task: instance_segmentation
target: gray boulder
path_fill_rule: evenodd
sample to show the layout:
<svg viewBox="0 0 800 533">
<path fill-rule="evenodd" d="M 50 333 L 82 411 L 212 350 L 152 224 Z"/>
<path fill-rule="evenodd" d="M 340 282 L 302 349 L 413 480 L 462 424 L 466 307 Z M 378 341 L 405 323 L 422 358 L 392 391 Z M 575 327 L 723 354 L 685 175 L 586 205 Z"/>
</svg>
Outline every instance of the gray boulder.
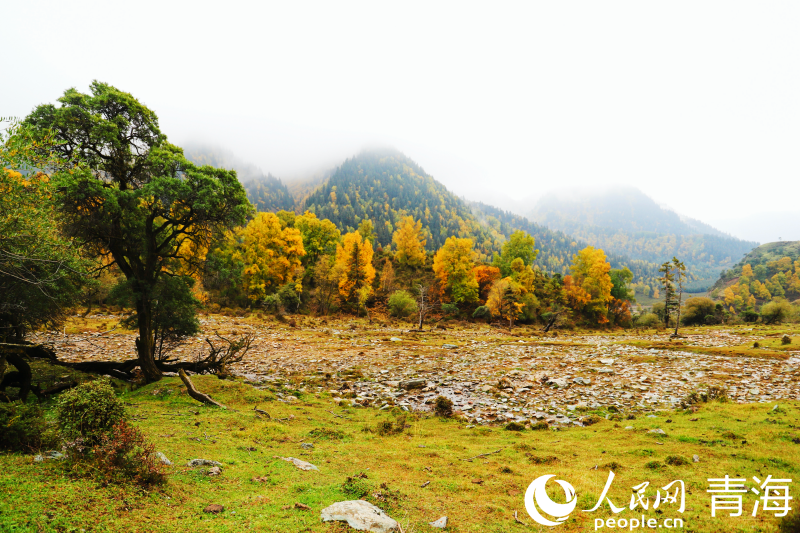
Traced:
<svg viewBox="0 0 800 533">
<path fill-rule="evenodd" d="M 222 463 L 216 461 L 204 459 L 193 459 L 186 464 L 191 467 L 204 466 L 223 466 Z"/>
<path fill-rule="evenodd" d="M 321 517 L 322 521 L 346 521 L 351 528 L 361 531 L 367 531 L 375 533 L 388 533 L 401 530 L 398 523 L 379 508 L 370 503 L 363 500 L 351 500 L 332 504 L 321 511 Z"/>
<path fill-rule="evenodd" d="M 448 519 L 447 516 L 443 516 L 435 521 L 429 523 L 430 526 L 436 528 L 444 529 L 447 527 L 447 523 Z"/>
<path fill-rule="evenodd" d="M 299 459 L 291 457 L 275 457 L 291 463 L 292 463 L 299 469 L 306 471 L 316 470 L 316 471 L 320 470 L 315 465 Z"/>
<path fill-rule="evenodd" d="M 426 379 L 412 379 L 410 380 L 402 381 L 399 383 L 399 387 L 406 390 L 421 389 L 426 386 Z"/>
<path fill-rule="evenodd" d="M 158 451 L 154 454 L 158 460 L 163 464 L 167 466 L 171 466 L 172 464 L 170 460 L 163 453 L 159 451 Z"/>
</svg>

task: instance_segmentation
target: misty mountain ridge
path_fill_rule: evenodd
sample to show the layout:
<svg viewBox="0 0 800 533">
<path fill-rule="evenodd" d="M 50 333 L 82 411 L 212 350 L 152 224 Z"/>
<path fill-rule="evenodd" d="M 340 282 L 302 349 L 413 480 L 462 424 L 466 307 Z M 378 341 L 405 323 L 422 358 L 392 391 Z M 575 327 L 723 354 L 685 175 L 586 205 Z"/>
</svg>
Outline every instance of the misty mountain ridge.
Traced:
<svg viewBox="0 0 800 533">
<path fill-rule="evenodd" d="M 681 215 L 670 209 L 661 206 L 648 196 L 634 187 L 626 186 L 613 187 L 585 189 L 577 192 L 560 190 L 547 193 L 541 197 L 529 214 L 529 218 L 550 228 L 561 230 L 610 253 L 658 264 L 677 257 L 686 263 L 693 275 L 690 286 L 694 291 L 710 287 L 716 280 L 720 272 L 732 266 L 759 243 L 735 238 L 701 221 Z"/>
<path fill-rule="evenodd" d="M 355 231 L 362 220 L 369 219 L 373 223 L 377 245 L 390 246 L 395 225 L 400 217 L 408 215 L 422 222 L 429 251 L 436 251 L 449 236 L 470 237 L 481 260 L 488 261 L 514 230 L 521 229 L 533 235 L 540 251 L 535 264 L 549 273 L 568 274 L 573 254 L 587 245 L 603 248 L 614 268 L 629 266 L 639 281 L 654 286 L 657 282 L 657 265 L 676 256 L 685 261 L 692 274 L 691 289 L 700 291 L 712 285 L 722 270 L 731 266 L 757 244 L 736 239 L 700 221 L 662 207 L 636 188 L 621 186 L 573 191 L 551 191 L 542 195 L 528 217 L 483 203 L 460 198 L 427 173 L 411 159 L 393 148 L 364 150 L 331 170 L 287 183 L 242 164 L 226 154 L 216 155 L 206 150 L 188 150 L 189 157 L 199 162 L 224 164 L 230 161 L 237 170 L 252 202 L 262 211 L 293 210 L 300 213 L 308 209 L 321 218 L 330 219 L 342 232 Z"/>
<path fill-rule="evenodd" d="M 588 225 L 628 232 L 647 232 L 680 235 L 693 235 L 702 234 L 734 239 L 734 237 L 693 218 L 681 215 L 669 208 L 659 204 L 640 190 L 631 186 L 618 185 L 606 187 L 586 188 L 579 190 L 558 189 L 550 191 L 541 196 L 527 215 L 531 219 L 549 226 L 561 229 Z"/>
</svg>

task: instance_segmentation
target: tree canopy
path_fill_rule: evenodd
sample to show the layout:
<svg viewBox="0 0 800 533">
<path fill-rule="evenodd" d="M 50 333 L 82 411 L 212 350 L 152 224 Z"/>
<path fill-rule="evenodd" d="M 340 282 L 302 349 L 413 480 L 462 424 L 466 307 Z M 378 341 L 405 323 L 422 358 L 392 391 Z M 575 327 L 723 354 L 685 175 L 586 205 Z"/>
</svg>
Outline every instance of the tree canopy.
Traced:
<svg viewBox="0 0 800 533">
<path fill-rule="evenodd" d="M 188 161 L 180 148 L 170 143 L 160 130 L 157 115 L 132 96 L 109 85 L 95 81 L 90 86 L 91 95 L 69 88 L 59 100 L 60 106 L 49 104 L 38 106 L 23 123 L 42 137 L 51 131 L 57 142 L 47 156 L 54 155 L 63 165 L 52 175 L 59 192 L 54 199 L 68 234 L 85 245 L 96 256 L 108 256 L 132 284 L 131 289 L 135 295 L 139 334 L 137 349 L 140 367 L 148 380 L 158 380 L 162 374 L 154 362 L 154 341 L 152 323 L 153 292 L 161 277 L 183 269 L 201 267 L 196 252 L 199 248 L 207 248 L 214 233 L 243 223 L 253 210 L 234 172 L 205 166 L 199 167 Z"/>
</svg>

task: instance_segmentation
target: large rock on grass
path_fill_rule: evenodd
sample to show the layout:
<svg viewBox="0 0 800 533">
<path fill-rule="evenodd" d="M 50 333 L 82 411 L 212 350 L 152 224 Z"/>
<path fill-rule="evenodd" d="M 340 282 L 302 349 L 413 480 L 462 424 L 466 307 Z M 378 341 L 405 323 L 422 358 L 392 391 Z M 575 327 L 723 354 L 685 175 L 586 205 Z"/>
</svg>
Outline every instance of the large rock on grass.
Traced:
<svg viewBox="0 0 800 533">
<path fill-rule="evenodd" d="M 351 528 L 361 531 L 367 531 L 375 533 L 387 533 L 401 530 L 398 522 L 388 516 L 384 511 L 372 504 L 363 500 L 351 500 L 332 504 L 321 511 L 321 517 L 322 521 L 346 521 Z"/>
</svg>

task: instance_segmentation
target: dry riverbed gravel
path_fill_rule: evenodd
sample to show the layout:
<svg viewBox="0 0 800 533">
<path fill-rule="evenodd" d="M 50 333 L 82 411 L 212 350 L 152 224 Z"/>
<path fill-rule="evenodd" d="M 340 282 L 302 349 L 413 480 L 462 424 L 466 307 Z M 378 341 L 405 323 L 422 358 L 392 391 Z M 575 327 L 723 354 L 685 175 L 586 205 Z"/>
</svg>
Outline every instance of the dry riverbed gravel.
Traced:
<svg viewBox="0 0 800 533">
<path fill-rule="evenodd" d="M 245 359 L 232 370 L 257 386 L 289 385 L 306 393 L 329 393 L 335 402 L 346 402 L 386 409 L 394 405 L 409 410 L 431 411 L 434 398 L 441 395 L 453 400 L 455 410 L 462 413 L 474 424 L 499 423 L 543 420 L 558 425 L 582 424 L 587 411 L 600 410 L 611 413 L 650 412 L 674 408 L 690 392 L 712 386 L 727 388 L 731 400 L 742 403 L 800 399 L 800 351 L 789 351 L 786 358 L 716 355 L 635 345 L 668 341 L 667 335 L 613 335 L 508 336 L 500 330 L 482 325 L 431 332 L 417 332 L 376 325 L 349 326 L 346 322 L 307 320 L 296 328 L 273 322 L 258 323 L 216 315 L 202 317 L 203 333 L 175 351 L 173 357 L 190 361 L 206 348 L 205 338 L 217 331 L 229 336 L 253 331 L 257 338 Z M 134 335 L 130 332 L 91 332 L 79 333 L 47 332 L 34 335 L 32 341 L 52 344 L 62 361 L 123 360 L 134 358 Z M 754 331 L 713 329 L 681 339 L 684 346 L 721 348 L 753 343 L 763 338 Z M 89 319 L 114 323 L 121 317 L 97 314 Z M 282 401 L 296 401 L 290 394 L 280 394 Z"/>
</svg>

